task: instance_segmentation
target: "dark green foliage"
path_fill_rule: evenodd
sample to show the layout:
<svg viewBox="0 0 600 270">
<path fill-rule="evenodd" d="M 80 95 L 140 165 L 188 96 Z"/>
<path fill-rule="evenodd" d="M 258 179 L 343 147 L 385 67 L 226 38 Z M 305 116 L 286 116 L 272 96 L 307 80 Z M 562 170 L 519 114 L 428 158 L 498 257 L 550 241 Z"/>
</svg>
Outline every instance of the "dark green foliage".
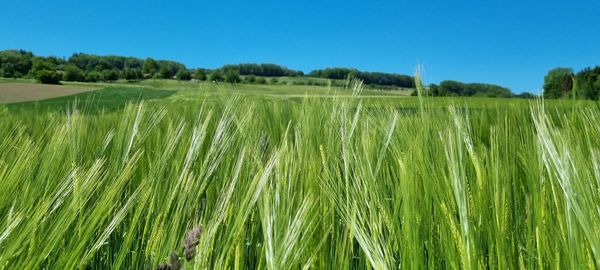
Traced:
<svg viewBox="0 0 600 270">
<path fill-rule="evenodd" d="M 414 88 L 414 80 L 411 76 L 398 74 L 378 72 L 362 72 L 356 69 L 350 68 L 327 68 L 325 69 L 313 71 L 307 76 L 341 80 L 343 79 L 356 78 L 361 80 L 368 85 L 374 85 L 372 84 L 387 86 L 395 86 L 407 88 Z"/>
<path fill-rule="evenodd" d="M 143 75 L 148 78 L 153 77 L 158 71 L 159 68 L 157 62 L 151 58 L 147 58 L 144 62 L 142 70 Z"/>
<path fill-rule="evenodd" d="M 64 69 L 63 76 L 63 80 L 68 81 L 81 81 L 85 79 L 83 73 L 81 69 L 74 65 L 67 65 Z"/>
<path fill-rule="evenodd" d="M 14 78 L 19 77 L 21 76 L 16 76 L 16 71 L 14 66 L 15 65 L 9 62 L 7 63 L 2 63 L 0 67 L 0 77 L 10 78 Z"/>
<path fill-rule="evenodd" d="M 309 72 L 309 76 L 314 77 L 318 77 L 332 79 L 346 79 L 351 73 L 353 74 L 357 74 L 359 70 L 348 68 L 339 68 L 335 67 L 337 68 L 328 68 L 321 70 L 315 70 L 310 73 Z"/>
<path fill-rule="evenodd" d="M 438 85 L 433 84 L 428 87 L 425 94 L 431 96 L 466 96 L 489 97 L 512 97 L 513 95 L 510 89 L 496 85 L 480 83 L 464 83 L 456 81 L 451 81 L 443 81 Z"/>
<path fill-rule="evenodd" d="M 203 81 L 207 79 L 206 71 L 203 69 L 196 69 L 193 76 L 194 79 Z"/>
<path fill-rule="evenodd" d="M 277 78 L 271 78 L 269 81 L 270 84 L 277 84 L 279 82 Z"/>
<path fill-rule="evenodd" d="M 514 96 L 518 98 L 528 99 L 532 99 L 537 98 L 537 95 L 527 92 L 525 92 L 521 93 Z"/>
<path fill-rule="evenodd" d="M 208 77 L 208 80 L 212 82 L 220 82 L 224 80 L 224 78 L 220 71 L 216 70 L 210 73 Z"/>
<path fill-rule="evenodd" d="M 257 83 L 255 84 L 266 84 L 267 82 L 265 78 L 263 77 L 258 77 L 255 82 Z"/>
<path fill-rule="evenodd" d="M 73 81 L 86 81 L 91 82 L 103 80 L 112 81 L 119 79 L 119 78 L 131 81 L 139 80 L 143 78 L 172 78 L 181 70 L 186 70 L 185 66 L 180 63 L 172 61 L 159 61 L 149 58 L 145 60 L 132 57 L 114 56 L 101 56 L 79 53 L 74 54 L 66 60 L 62 58 L 52 57 L 44 57 L 34 56 L 31 52 L 12 50 L 0 51 L 0 76 L 7 77 L 21 77 L 28 74 L 35 78 L 37 72 L 43 70 L 62 70 L 66 80 Z"/>
<path fill-rule="evenodd" d="M 600 66 L 597 66 L 593 68 L 586 68 L 582 70 L 575 75 L 575 79 L 577 90 L 577 96 L 582 98 L 594 100 L 598 100 L 600 93 Z"/>
<path fill-rule="evenodd" d="M 248 83 L 252 84 L 256 82 L 256 77 L 254 75 L 250 75 L 245 77 L 245 82 Z"/>
<path fill-rule="evenodd" d="M 109 82 L 118 80 L 119 76 L 119 72 L 116 70 L 104 70 L 102 73 L 102 77 L 104 81 Z"/>
<path fill-rule="evenodd" d="M 573 71 L 569 68 L 556 68 L 549 71 L 548 73 L 544 78 L 544 83 L 543 87 L 544 91 L 543 94 L 544 98 L 550 98 L 548 99 L 567 97 L 572 90 L 573 86 Z"/>
<path fill-rule="evenodd" d="M 6 50 L 4 51 L 0 51 L 0 76 L 5 77 L 21 77 L 29 73 L 29 72 L 32 67 L 33 53 L 22 50 Z"/>
<path fill-rule="evenodd" d="M 226 65 L 220 68 L 221 71 L 225 73 L 229 70 L 237 70 L 240 75 L 251 75 L 268 77 L 295 76 L 302 76 L 304 75 L 302 71 L 288 69 L 287 67 L 282 66 L 274 64 L 239 64 L 235 65 Z"/>
<path fill-rule="evenodd" d="M 182 80 L 187 81 L 191 80 L 192 77 L 190 72 L 185 69 L 182 69 L 177 72 L 176 76 L 178 80 Z"/>
<path fill-rule="evenodd" d="M 240 76 L 238 71 L 234 69 L 229 69 L 231 70 L 227 70 L 225 74 L 225 81 L 229 83 L 237 83 L 241 81 Z"/>
<path fill-rule="evenodd" d="M 84 73 L 84 81 L 89 82 L 97 82 L 103 80 L 102 76 L 99 72 L 95 71 L 89 71 Z"/>
<path fill-rule="evenodd" d="M 121 78 L 125 79 L 128 81 L 136 81 L 142 79 L 142 75 L 140 70 L 139 69 L 125 68 L 121 73 Z"/>
<path fill-rule="evenodd" d="M 172 77 L 171 72 L 167 67 L 161 67 L 158 73 L 157 72 L 157 77 L 163 79 L 168 79 Z"/>
<path fill-rule="evenodd" d="M 35 72 L 35 77 L 38 81 L 39 82 L 43 84 L 60 84 L 61 75 L 56 72 L 57 71 L 47 70 L 39 70 Z"/>
</svg>

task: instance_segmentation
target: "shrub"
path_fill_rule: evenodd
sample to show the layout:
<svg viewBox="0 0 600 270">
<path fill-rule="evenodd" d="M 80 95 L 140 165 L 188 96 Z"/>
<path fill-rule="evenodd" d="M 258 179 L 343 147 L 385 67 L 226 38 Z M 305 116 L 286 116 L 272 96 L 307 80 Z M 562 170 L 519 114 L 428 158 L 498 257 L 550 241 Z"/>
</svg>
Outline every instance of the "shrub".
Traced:
<svg viewBox="0 0 600 270">
<path fill-rule="evenodd" d="M 239 73 L 239 71 L 231 69 L 232 70 L 228 70 L 225 75 L 225 81 L 229 83 L 237 83 L 241 81 Z"/>
<path fill-rule="evenodd" d="M 258 84 L 265 84 L 267 83 L 265 78 L 263 77 L 260 77 L 256 78 L 255 82 Z"/>
<path fill-rule="evenodd" d="M 40 83 L 45 84 L 60 84 L 61 75 L 56 72 L 57 71 L 45 70 L 41 70 L 36 72 L 35 77 Z"/>
<path fill-rule="evenodd" d="M 245 76 L 245 80 L 246 82 L 251 84 L 256 82 L 256 77 L 254 75 L 250 75 L 246 77 Z"/>
<path fill-rule="evenodd" d="M 178 80 L 183 80 L 187 81 L 191 80 L 192 76 L 191 76 L 190 72 L 184 69 L 182 69 L 177 72 L 176 76 Z"/>
<path fill-rule="evenodd" d="M 63 80 L 68 81 L 80 81 L 84 80 L 84 77 L 82 71 L 78 67 L 73 65 L 69 65 L 64 68 L 63 79 Z"/>
<path fill-rule="evenodd" d="M 86 72 L 84 76 L 84 80 L 87 82 L 97 82 L 102 80 L 102 77 L 100 73 L 96 71 L 88 71 L 90 72 Z"/>
<path fill-rule="evenodd" d="M 203 81 L 207 79 L 206 73 L 205 71 L 201 69 L 197 69 L 194 74 L 193 77 L 194 79 Z"/>
<path fill-rule="evenodd" d="M 208 77 L 209 81 L 215 82 L 219 82 L 224 80 L 223 77 L 219 71 L 214 71 L 210 73 Z"/>
</svg>

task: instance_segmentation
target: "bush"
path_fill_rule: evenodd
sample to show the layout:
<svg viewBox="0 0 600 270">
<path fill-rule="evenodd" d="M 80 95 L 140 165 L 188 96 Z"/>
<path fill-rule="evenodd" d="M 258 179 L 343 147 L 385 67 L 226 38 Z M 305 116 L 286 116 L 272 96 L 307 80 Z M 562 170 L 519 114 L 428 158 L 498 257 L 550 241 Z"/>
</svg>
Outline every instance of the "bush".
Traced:
<svg viewBox="0 0 600 270">
<path fill-rule="evenodd" d="M 233 70 L 227 70 L 225 77 L 225 81 L 229 83 L 237 83 L 241 81 L 239 73 L 239 71 L 231 69 Z"/>
<path fill-rule="evenodd" d="M 187 81 L 191 80 L 192 76 L 191 76 L 190 72 L 184 69 L 182 69 L 177 72 L 176 76 L 178 80 L 183 80 Z"/>
<path fill-rule="evenodd" d="M 102 72 L 102 76 L 104 80 L 104 81 L 111 82 L 109 81 L 114 81 L 118 80 L 119 76 L 119 75 L 118 71 L 114 70 L 105 70 Z"/>
<path fill-rule="evenodd" d="M 210 73 L 208 77 L 209 81 L 214 82 L 219 82 L 224 80 L 223 77 L 219 71 L 214 71 Z"/>
<path fill-rule="evenodd" d="M 84 80 L 87 82 L 97 82 L 102 80 L 102 77 L 100 73 L 96 71 L 88 71 L 90 72 L 86 72 L 84 76 Z"/>
<path fill-rule="evenodd" d="M 135 81 L 141 79 L 142 75 L 140 71 L 138 69 L 134 69 L 126 68 L 121 73 L 121 78 L 125 79 L 128 81 Z"/>
<path fill-rule="evenodd" d="M 274 77 L 270 79 L 269 82 L 271 84 L 278 84 L 278 82 L 279 82 L 277 78 Z"/>
<path fill-rule="evenodd" d="M 256 82 L 256 77 L 253 75 L 248 75 L 250 76 L 246 76 L 245 79 L 246 82 L 252 84 Z"/>
<path fill-rule="evenodd" d="M 194 79 L 203 81 L 207 79 L 206 73 L 205 71 L 201 69 L 197 69 L 194 74 L 193 77 Z"/>
<path fill-rule="evenodd" d="M 80 81 L 84 80 L 84 77 L 82 71 L 78 67 L 73 65 L 70 65 L 66 67 L 65 66 L 63 76 L 63 80 L 68 81 Z"/>
<path fill-rule="evenodd" d="M 265 84 L 267 83 L 265 78 L 263 77 L 260 77 L 256 78 L 255 82 L 258 84 Z"/>
<path fill-rule="evenodd" d="M 45 84 L 60 84 L 61 75 L 56 72 L 57 71 L 45 70 L 40 70 L 35 73 L 35 77 L 40 83 Z"/>
</svg>

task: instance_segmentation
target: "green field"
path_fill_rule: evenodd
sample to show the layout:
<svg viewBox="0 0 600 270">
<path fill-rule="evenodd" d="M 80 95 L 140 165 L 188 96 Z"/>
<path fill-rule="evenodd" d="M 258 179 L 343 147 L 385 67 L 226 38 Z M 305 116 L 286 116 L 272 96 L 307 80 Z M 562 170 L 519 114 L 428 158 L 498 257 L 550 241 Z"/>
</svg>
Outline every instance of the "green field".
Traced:
<svg viewBox="0 0 600 270">
<path fill-rule="evenodd" d="M 99 90 L 38 101 L 0 105 L 0 195 L 0 265 L 0 269 L 155 269 L 175 269 L 178 262 L 186 269 L 547 269 L 600 268 L 600 112 L 595 102 L 585 101 L 466 98 L 417 98 L 391 91 L 363 90 L 355 81 L 348 87 L 224 84 L 151 80 L 134 83 L 94 84 Z M 188 233 L 194 227 L 202 229 L 197 239 Z"/>
</svg>

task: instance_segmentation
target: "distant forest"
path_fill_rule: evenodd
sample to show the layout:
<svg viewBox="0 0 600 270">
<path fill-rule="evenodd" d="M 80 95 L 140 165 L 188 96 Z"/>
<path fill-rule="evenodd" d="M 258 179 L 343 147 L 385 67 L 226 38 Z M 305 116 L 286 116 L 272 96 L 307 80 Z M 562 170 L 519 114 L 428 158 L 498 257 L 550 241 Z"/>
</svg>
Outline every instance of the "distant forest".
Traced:
<svg viewBox="0 0 600 270">
<path fill-rule="evenodd" d="M 544 79 L 544 92 L 543 96 L 550 99 L 557 98 L 573 98 L 598 100 L 600 96 L 600 65 L 593 68 L 585 68 L 576 73 L 575 74 L 571 68 L 565 68 L 563 67 L 550 70 Z"/>
<path fill-rule="evenodd" d="M 315 70 L 307 74 L 302 71 L 275 64 L 257 64 L 249 63 L 225 65 L 217 69 L 189 68 L 179 62 L 167 60 L 144 59 L 120 56 L 103 56 L 81 53 L 76 53 L 67 58 L 36 56 L 32 52 L 21 50 L 0 50 L 0 77 L 11 78 L 33 78 L 42 83 L 59 83 L 63 81 L 98 82 L 109 82 L 119 80 L 136 81 L 146 79 L 208 80 L 235 83 L 241 82 L 262 84 L 279 82 L 275 77 L 302 77 L 341 80 L 352 78 L 360 79 L 367 85 L 380 89 L 397 89 L 414 88 L 414 78 L 409 75 L 379 72 L 367 72 L 352 68 L 335 67 Z M 568 98 L 572 97 L 597 100 L 600 95 L 600 66 L 587 68 L 575 73 L 570 68 L 557 68 L 549 71 L 544 80 L 544 98 Z M 515 95 L 508 88 L 492 84 L 478 83 L 469 83 L 447 80 L 437 84 L 426 85 L 424 94 L 430 96 L 470 96 L 493 97 L 515 97 L 532 98 L 534 94 L 526 93 Z M 264 77 L 272 77 L 268 81 Z"/>
</svg>

